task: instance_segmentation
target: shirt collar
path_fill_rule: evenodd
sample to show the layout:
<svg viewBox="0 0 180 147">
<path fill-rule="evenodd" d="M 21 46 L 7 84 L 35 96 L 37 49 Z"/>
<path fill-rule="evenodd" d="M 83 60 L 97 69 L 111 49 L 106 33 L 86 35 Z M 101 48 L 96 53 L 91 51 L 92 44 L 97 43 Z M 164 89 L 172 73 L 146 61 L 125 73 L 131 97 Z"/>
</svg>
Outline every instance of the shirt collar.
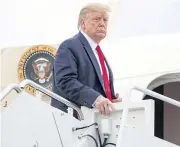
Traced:
<svg viewBox="0 0 180 147">
<path fill-rule="evenodd" d="M 85 33 L 81 30 L 80 32 L 82 33 L 87 40 L 91 47 L 94 52 L 97 46 L 97 43 L 96 43 Z"/>
</svg>

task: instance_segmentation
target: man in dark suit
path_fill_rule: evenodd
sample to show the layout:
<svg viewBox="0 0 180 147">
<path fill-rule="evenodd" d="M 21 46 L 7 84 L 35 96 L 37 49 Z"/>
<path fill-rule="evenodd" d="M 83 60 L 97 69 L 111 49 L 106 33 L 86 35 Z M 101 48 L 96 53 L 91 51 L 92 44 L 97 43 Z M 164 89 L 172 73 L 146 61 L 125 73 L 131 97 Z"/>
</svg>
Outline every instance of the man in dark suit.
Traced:
<svg viewBox="0 0 180 147">
<path fill-rule="evenodd" d="M 99 45 L 100 41 L 105 38 L 106 34 L 107 27 L 110 9 L 107 5 L 103 4 L 96 3 L 92 3 L 87 5 L 81 9 L 79 16 L 78 25 L 79 33 L 73 37 L 68 39 L 61 43 L 57 52 L 56 57 L 54 62 L 53 73 L 53 92 L 80 106 L 85 106 L 91 108 L 96 107 L 103 115 L 109 115 L 114 109 L 113 102 L 120 102 L 121 100 L 119 94 L 115 94 L 114 90 L 113 81 L 113 74 L 101 49 Z M 67 112 L 67 107 L 63 104 L 54 99 L 51 100 L 51 105 L 64 111 Z"/>
</svg>

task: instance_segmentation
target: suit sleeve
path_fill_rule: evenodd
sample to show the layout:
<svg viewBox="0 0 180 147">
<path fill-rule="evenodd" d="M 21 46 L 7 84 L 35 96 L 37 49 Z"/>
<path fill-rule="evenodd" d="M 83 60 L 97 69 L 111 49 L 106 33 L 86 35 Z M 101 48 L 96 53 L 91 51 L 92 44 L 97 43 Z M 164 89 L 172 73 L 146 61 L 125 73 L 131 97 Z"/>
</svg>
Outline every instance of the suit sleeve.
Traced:
<svg viewBox="0 0 180 147">
<path fill-rule="evenodd" d="M 82 74 L 80 73 L 78 73 L 77 67 L 77 65 L 78 67 L 76 58 L 73 55 L 70 49 L 66 47 L 60 46 L 56 55 L 56 58 L 54 62 L 54 72 L 55 84 L 59 91 L 65 96 L 67 96 L 65 98 L 79 105 L 84 106 L 91 108 L 94 102 L 100 94 L 91 88 L 85 85 L 84 85 L 79 81 L 78 80 L 78 74 Z"/>
</svg>

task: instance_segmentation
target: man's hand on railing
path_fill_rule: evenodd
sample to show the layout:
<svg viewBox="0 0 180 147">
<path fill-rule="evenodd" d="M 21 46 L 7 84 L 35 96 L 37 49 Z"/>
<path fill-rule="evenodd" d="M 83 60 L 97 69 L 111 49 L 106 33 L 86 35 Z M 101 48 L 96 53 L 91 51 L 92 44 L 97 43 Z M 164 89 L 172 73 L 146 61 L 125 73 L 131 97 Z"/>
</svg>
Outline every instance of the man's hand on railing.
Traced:
<svg viewBox="0 0 180 147">
<path fill-rule="evenodd" d="M 102 96 L 99 96 L 96 101 L 94 107 L 95 105 L 95 109 L 96 107 L 101 113 L 102 114 L 108 116 L 112 113 L 113 110 L 114 112 L 115 108 L 116 107 L 114 107 L 112 102 L 108 99 Z"/>
</svg>

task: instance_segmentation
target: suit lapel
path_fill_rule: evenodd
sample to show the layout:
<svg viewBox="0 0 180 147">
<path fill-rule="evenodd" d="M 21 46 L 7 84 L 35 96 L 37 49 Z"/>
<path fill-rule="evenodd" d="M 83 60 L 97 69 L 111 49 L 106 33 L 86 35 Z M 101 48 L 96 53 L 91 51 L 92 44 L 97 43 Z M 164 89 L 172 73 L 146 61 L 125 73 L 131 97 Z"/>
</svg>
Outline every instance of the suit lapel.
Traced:
<svg viewBox="0 0 180 147">
<path fill-rule="evenodd" d="M 108 63 L 106 58 L 105 57 L 105 62 L 107 66 L 109 73 L 109 81 L 111 90 L 112 98 L 115 98 L 115 95 L 113 81 L 113 74 L 111 69 Z"/>
<path fill-rule="evenodd" d="M 104 89 L 104 86 L 102 77 L 99 65 L 95 56 L 92 49 L 89 44 L 85 37 L 79 32 L 79 34 L 78 35 L 81 41 L 81 42 L 83 45 L 92 63 L 94 67 L 100 82 L 103 89 Z"/>
<path fill-rule="evenodd" d="M 109 82 L 111 83 L 113 80 L 113 76 L 112 71 L 108 63 L 106 58 L 104 57 L 106 65 L 108 69 L 109 75 Z"/>
</svg>

